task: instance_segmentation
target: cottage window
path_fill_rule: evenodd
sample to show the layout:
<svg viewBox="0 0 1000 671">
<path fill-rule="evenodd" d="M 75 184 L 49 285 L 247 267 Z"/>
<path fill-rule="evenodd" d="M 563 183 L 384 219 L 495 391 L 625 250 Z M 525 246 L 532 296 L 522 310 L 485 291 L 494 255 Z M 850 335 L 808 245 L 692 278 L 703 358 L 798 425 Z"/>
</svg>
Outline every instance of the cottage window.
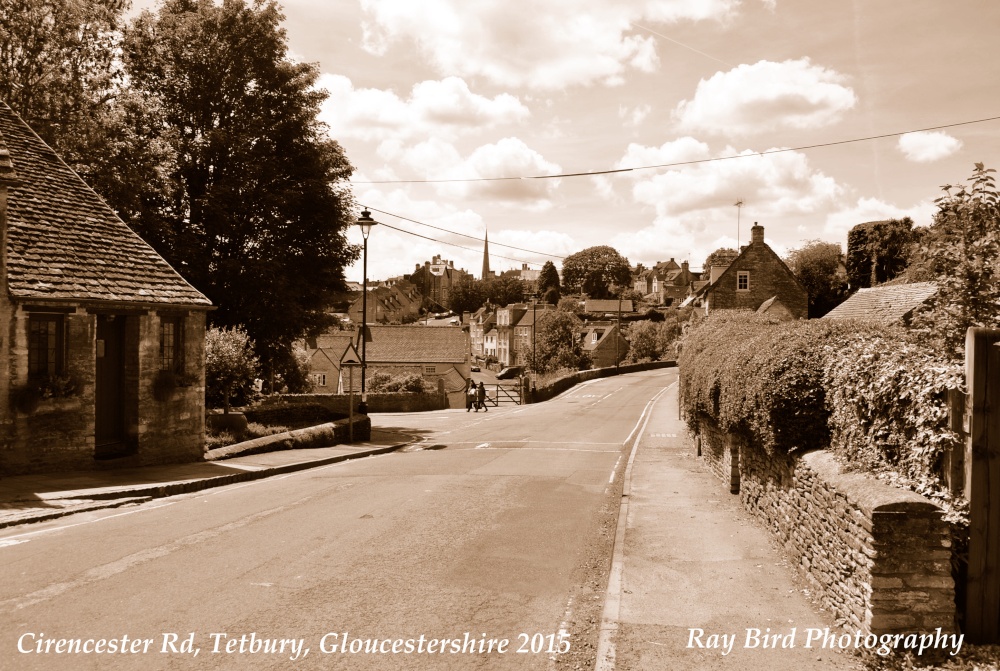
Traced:
<svg viewBox="0 0 1000 671">
<path fill-rule="evenodd" d="M 62 315 L 41 315 L 30 315 L 28 325 L 29 332 L 28 351 L 28 370 L 30 379 L 42 379 L 63 373 L 64 361 L 64 324 Z"/>
<path fill-rule="evenodd" d="M 183 372 L 183 352 L 182 345 L 183 319 L 178 316 L 166 316 L 160 318 L 160 369 L 179 373 Z"/>
<path fill-rule="evenodd" d="M 737 277 L 737 291 L 749 291 L 749 271 L 739 271 Z"/>
<path fill-rule="evenodd" d="M 315 379 L 318 386 L 326 386 L 326 374 L 316 374 Z"/>
<path fill-rule="evenodd" d="M 432 365 L 425 365 L 424 368 L 424 374 L 435 374 L 436 372 L 436 366 Z"/>
<path fill-rule="evenodd" d="M 599 335 L 596 331 L 592 333 L 592 343 L 597 343 L 598 341 Z"/>
</svg>

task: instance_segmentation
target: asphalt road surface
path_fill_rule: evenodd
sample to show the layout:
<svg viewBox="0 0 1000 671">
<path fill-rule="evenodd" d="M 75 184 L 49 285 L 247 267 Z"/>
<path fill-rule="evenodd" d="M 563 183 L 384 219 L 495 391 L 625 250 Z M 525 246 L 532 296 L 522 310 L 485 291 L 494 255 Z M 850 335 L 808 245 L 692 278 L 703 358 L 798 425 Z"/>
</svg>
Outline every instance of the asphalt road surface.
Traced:
<svg viewBox="0 0 1000 671">
<path fill-rule="evenodd" d="M 421 436 L 421 442 L 400 452 L 153 502 L 136 508 L 102 511 L 0 532 L 0 669 L 592 669 L 616 522 L 627 439 L 637 427 L 649 399 L 677 378 L 673 368 L 582 383 L 556 400 L 532 406 L 504 406 L 477 413 L 458 411 L 374 416 L 376 426 L 401 428 Z"/>
</svg>

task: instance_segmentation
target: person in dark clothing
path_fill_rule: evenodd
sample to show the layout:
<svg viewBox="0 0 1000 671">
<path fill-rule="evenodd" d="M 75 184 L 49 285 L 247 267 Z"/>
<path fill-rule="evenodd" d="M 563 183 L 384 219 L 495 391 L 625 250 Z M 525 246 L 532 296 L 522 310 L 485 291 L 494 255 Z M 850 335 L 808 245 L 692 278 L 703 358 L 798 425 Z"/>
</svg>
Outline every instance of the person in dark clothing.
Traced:
<svg viewBox="0 0 1000 671">
<path fill-rule="evenodd" d="M 473 407 L 477 405 L 477 400 L 478 392 L 475 384 L 473 380 L 469 379 L 467 383 L 466 398 L 466 402 L 467 412 L 469 412 Z"/>
<path fill-rule="evenodd" d="M 484 412 L 488 411 L 486 404 L 486 392 L 485 387 L 483 382 L 481 381 L 478 386 L 477 395 L 477 402 L 478 406 L 483 408 Z"/>
</svg>

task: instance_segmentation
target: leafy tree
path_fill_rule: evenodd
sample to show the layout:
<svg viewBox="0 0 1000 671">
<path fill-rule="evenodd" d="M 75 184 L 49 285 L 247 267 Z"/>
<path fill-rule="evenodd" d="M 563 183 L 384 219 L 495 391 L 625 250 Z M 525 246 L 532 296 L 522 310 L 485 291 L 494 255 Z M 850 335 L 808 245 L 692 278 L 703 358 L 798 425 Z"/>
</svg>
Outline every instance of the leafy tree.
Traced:
<svg viewBox="0 0 1000 671">
<path fill-rule="evenodd" d="M 358 249 L 348 244 L 343 232 L 353 223 L 353 201 L 347 181 L 353 169 L 339 144 L 329 139 L 317 116 L 326 93 L 315 88 L 318 72 L 316 65 L 295 63 L 289 56 L 279 6 L 272 0 L 224 0 L 220 5 L 208 0 L 165 0 L 156 14 L 145 11 L 135 21 L 123 41 L 122 61 L 137 102 L 130 109 L 138 135 L 163 149 L 164 191 L 151 203 L 119 205 L 130 224 L 219 307 L 209 318 L 218 326 L 244 325 L 265 364 L 273 370 L 290 365 L 292 340 L 330 324 L 325 309 L 344 286 L 343 268 L 358 257 Z"/>
<path fill-rule="evenodd" d="M 206 402 L 213 407 L 223 406 L 226 413 L 229 413 L 232 401 L 242 404 L 247 402 L 253 393 L 253 382 L 258 373 L 259 362 L 254 352 L 254 344 L 245 330 L 239 327 L 227 328 L 213 328 L 206 331 Z"/>
<path fill-rule="evenodd" d="M 107 102 L 115 95 L 120 73 L 116 53 L 120 42 L 123 13 L 129 3 L 125 0 L 0 0 L 0 97 L 71 165 L 86 175 L 91 151 L 99 148 L 106 136 L 104 122 Z"/>
<path fill-rule="evenodd" d="M 907 217 L 899 220 L 872 221 L 856 225 L 848 233 L 846 264 L 847 276 L 851 289 L 866 288 L 887 282 L 901 274 L 907 266 L 910 248 L 913 238 L 913 221 Z"/>
<path fill-rule="evenodd" d="M 968 185 L 944 186 L 945 194 L 936 200 L 938 210 L 920 253 L 935 273 L 939 292 L 931 299 L 929 310 L 915 317 L 913 323 L 928 329 L 931 342 L 950 357 L 959 357 L 963 355 L 966 332 L 969 327 L 1000 327 L 1000 199 L 993 176 L 994 170 L 985 168 L 983 163 L 976 163 Z"/>
<path fill-rule="evenodd" d="M 589 365 L 589 357 L 583 352 L 579 334 L 583 322 L 574 313 L 556 309 L 558 310 L 547 310 L 539 314 L 536 326 L 536 350 L 537 360 L 533 368 L 540 372 L 546 372 L 563 369 L 579 370 Z"/>
<path fill-rule="evenodd" d="M 544 302 L 554 305 L 558 304 L 560 297 L 560 280 L 557 269 L 552 261 L 546 261 L 541 270 L 539 276 L 537 283 L 537 290 Z"/>
<path fill-rule="evenodd" d="M 449 309 L 459 314 L 466 312 L 474 312 L 483 306 L 487 299 L 485 286 L 483 282 L 467 275 L 452 287 L 448 297 Z"/>
<path fill-rule="evenodd" d="M 631 270 L 628 260 L 610 246 L 597 246 L 582 250 L 564 259 L 562 268 L 563 286 L 575 288 L 593 298 L 611 298 L 613 285 L 623 286 L 631 284 Z"/>
<path fill-rule="evenodd" d="M 680 335 L 681 329 L 677 318 L 673 317 L 668 320 L 657 322 L 646 320 L 634 322 L 626 326 L 623 331 L 623 335 L 629 343 L 629 347 L 626 361 L 631 363 L 672 359 L 674 355 L 674 343 Z"/>
<path fill-rule="evenodd" d="M 786 261 L 792 271 L 808 291 L 808 317 L 813 318 L 822 317 L 847 297 L 847 282 L 845 273 L 841 269 L 842 252 L 839 244 L 815 240 L 807 242 L 803 247 L 791 251 Z"/>
<path fill-rule="evenodd" d="M 524 282 L 517 277 L 511 276 L 499 276 L 501 277 L 491 278 L 483 281 L 486 296 L 491 303 L 500 306 L 505 306 L 514 303 L 524 302 L 525 292 Z"/>
<path fill-rule="evenodd" d="M 703 265 L 703 272 L 710 272 L 712 266 L 728 266 L 737 258 L 739 254 L 735 249 L 729 248 L 718 248 L 709 254 Z"/>
</svg>

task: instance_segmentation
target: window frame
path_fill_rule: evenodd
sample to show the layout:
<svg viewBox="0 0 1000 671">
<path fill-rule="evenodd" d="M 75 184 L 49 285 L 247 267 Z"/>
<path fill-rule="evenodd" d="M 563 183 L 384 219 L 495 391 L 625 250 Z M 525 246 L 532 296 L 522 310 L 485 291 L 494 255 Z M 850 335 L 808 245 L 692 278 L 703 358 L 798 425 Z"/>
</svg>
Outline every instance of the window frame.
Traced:
<svg viewBox="0 0 1000 671">
<path fill-rule="evenodd" d="M 60 313 L 52 313 L 36 312 L 28 315 L 27 323 L 28 353 L 27 367 L 28 371 L 28 379 L 33 381 L 44 380 L 57 376 L 65 375 L 66 367 L 66 350 L 65 315 Z M 43 350 L 38 347 L 38 341 L 33 332 L 33 327 L 41 323 L 54 324 L 53 328 L 45 333 L 44 360 L 44 371 L 40 368 L 42 364 L 39 355 Z M 50 363 L 49 354 L 53 359 Z M 55 342 L 49 342 L 50 337 Z"/>
<path fill-rule="evenodd" d="M 184 358 L 184 316 L 175 314 L 160 315 L 159 334 L 158 370 L 169 371 L 178 374 L 183 374 L 185 365 Z M 172 326 L 172 341 L 169 346 L 172 355 L 168 359 L 166 355 L 167 346 L 165 338 L 165 326 Z"/>
<path fill-rule="evenodd" d="M 736 290 L 738 291 L 745 292 L 750 291 L 750 271 L 737 271 L 737 281 Z M 741 286 L 741 285 L 745 283 L 745 286 Z"/>
</svg>

